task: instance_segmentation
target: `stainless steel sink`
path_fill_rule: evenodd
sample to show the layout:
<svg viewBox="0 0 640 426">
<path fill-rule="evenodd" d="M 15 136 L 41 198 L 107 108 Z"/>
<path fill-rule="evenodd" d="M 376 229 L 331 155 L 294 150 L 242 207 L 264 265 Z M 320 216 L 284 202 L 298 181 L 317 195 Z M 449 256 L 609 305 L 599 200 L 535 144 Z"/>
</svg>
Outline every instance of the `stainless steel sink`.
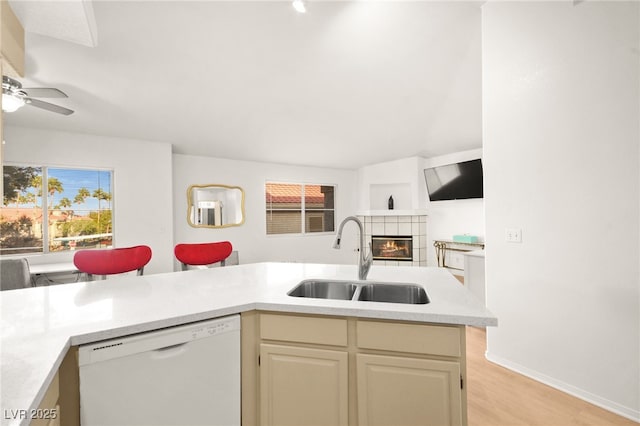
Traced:
<svg viewBox="0 0 640 426">
<path fill-rule="evenodd" d="M 287 293 L 288 295 L 296 297 L 303 297 L 329 299 L 351 300 L 352 299 L 357 288 L 357 285 L 351 282 L 346 281 L 314 280 L 306 280 L 299 283 L 297 286 Z"/>
<path fill-rule="evenodd" d="M 314 280 L 304 280 L 286 294 L 290 296 L 297 297 L 361 301 L 412 304 L 425 304 L 429 303 L 429 299 L 425 291 L 421 286 L 414 284 L 373 282 L 369 281 L 349 281 L 316 279 Z"/>
<path fill-rule="evenodd" d="M 410 304 L 425 304 L 429 303 L 429 299 L 424 289 L 419 286 L 411 284 L 390 284 L 376 283 L 362 286 L 361 290 L 358 297 L 359 301 L 367 301 Z"/>
</svg>

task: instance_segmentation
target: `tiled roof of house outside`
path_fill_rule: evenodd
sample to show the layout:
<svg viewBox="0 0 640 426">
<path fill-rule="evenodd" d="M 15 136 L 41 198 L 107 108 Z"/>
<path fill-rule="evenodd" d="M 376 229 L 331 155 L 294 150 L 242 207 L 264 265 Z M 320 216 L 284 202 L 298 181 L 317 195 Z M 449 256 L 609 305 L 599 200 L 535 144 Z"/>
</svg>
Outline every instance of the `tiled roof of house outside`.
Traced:
<svg viewBox="0 0 640 426">
<path fill-rule="evenodd" d="M 266 198 L 267 202 L 276 203 L 301 203 L 301 186 L 296 184 L 267 183 L 266 190 Z M 325 201 L 325 196 L 321 191 L 322 185 L 305 185 L 305 199 L 308 204 L 321 204 Z"/>
</svg>

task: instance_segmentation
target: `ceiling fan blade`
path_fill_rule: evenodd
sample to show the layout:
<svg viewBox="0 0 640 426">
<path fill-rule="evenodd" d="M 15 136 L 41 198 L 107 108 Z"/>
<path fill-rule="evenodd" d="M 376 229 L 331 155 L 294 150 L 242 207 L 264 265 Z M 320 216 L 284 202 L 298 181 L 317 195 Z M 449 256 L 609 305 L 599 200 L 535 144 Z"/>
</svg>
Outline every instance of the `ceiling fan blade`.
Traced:
<svg viewBox="0 0 640 426">
<path fill-rule="evenodd" d="M 33 106 L 53 112 L 65 115 L 70 115 L 75 111 L 57 105 L 35 99 L 25 98 L 26 104 Z"/>
<path fill-rule="evenodd" d="M 30 97 L 43 98 L 69 98 L 66 94 L 60 90 L 55 88 L 21 88 L 20 90 Z"/>
</svg>

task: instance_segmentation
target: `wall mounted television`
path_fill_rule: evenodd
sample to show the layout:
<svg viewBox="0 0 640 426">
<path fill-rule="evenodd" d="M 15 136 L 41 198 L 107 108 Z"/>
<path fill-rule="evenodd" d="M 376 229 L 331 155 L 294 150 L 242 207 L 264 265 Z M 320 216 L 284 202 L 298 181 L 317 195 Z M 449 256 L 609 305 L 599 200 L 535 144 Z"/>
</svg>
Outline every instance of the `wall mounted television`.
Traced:
<svg viewBox="0 0 640 426">
<path fill-rule="evenodd" d="M 467 161 L 424 169 L 424 173 L 429 197 L 430 201 L 483 198 L 483 172 L 481 159 L 476 159 Z"/>
</svg>

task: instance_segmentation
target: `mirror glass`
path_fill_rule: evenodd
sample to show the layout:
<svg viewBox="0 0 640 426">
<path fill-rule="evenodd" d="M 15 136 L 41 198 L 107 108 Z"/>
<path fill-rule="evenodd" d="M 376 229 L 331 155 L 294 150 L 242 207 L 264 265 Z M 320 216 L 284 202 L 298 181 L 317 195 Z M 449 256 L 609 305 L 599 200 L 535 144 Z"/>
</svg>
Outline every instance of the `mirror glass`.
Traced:
<svg viewBox="0 0 640 426">
<path fill-rule="evenodd" d="M 241 187 L 215 184 L 209 184 L 207 185 L 192 185 L 187 189 L 188 205 L 187 219 L 190 226 L 197 227 L 218 228 L 222 227 L 237 226 L 241 225 L 244 221 L 244 192 Z"/>
</svg>

